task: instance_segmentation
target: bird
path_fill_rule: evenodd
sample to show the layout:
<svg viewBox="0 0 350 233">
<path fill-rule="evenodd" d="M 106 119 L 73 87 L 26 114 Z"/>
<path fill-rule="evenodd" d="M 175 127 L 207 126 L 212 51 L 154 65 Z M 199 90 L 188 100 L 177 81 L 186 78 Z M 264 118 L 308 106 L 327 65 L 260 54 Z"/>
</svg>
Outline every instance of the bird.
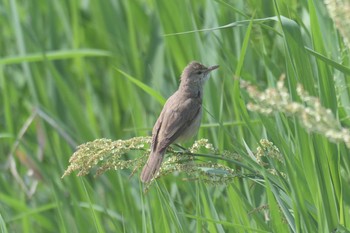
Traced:
<svg viewBox="0 0 350 233">
<path fill-rule="evenodd" d="M 209 76 L 210 72 L 220 67 L 217 65 L 207 67 L 196 61 L 191 61 L 184 69 L 182 73 L 178 90 L 171 96 L 167 100 L 152 130 L 152 138 L 149 157 L 141 172 L 140 179 L 143 183 L 149 183 L 157 174 L 160 168 L 167 149 L 170 144 L 174 143 L 187 141 L 197 134 L 201 122 L 202 112 L 203 87 Z"/>
</svg>

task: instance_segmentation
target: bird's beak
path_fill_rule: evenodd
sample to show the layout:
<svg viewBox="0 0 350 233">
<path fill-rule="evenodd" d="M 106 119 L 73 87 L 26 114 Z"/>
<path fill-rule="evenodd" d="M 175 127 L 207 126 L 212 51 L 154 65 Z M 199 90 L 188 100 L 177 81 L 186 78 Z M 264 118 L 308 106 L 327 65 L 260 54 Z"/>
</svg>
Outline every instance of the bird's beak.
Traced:
<svg viewBox="0 0 350 233">
<path fill-rule="evenodd" d="M 208 73 L 220 67 L 218 66 L 220 65 L 214 65 L 209 67 L 208 66 L 207 71 Z"/>
</svg>

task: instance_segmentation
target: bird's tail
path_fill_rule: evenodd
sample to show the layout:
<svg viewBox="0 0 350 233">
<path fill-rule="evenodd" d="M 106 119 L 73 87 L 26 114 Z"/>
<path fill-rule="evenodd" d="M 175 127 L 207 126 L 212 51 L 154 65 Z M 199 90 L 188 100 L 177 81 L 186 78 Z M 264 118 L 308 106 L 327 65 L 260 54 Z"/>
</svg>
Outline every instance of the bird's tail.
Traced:
<svg viewBox="0 0 350 233">
<path fill-rule="evenodd" d="M 163 152 L 152 151 L 150 154 L 148 159 L 145 165 L 142 170 L 140 178 L 143 183 L 147 183 L 156 175 L 160 168 L 161 164 L 163 160 L 165 151 Z"/>
</svg>

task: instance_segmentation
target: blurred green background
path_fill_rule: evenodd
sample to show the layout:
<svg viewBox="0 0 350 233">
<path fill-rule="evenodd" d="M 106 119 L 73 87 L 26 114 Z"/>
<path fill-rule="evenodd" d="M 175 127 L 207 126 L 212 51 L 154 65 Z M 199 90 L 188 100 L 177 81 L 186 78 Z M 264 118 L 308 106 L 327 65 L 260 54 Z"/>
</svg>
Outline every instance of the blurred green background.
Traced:
<svg viewBox="0 0 350 233">
<path fill-rule="evenodd" d="M 349 149 L 343 142 L 329 140 L 329 135 L 307 131 L 292 114 L 277 113 L 267 116 L 248 111 L 245 105 L 250 101 L 246 91 L 240 88 L 238 78 L 248 81 L 262 89 L 275 86 L 280 76 L 286 73 L 286 86 L 294 101 L 301 101 L 296 94 L 296 86 L 299 82 L 311 95 L 319 98 L 321 105 L 329 108 L 343 127 L 349 127 L 349 50 L 330 15 L 324 2 L 316 0 L 233 0 L 229 1 L 197 0 L 160 1 L 152 0 L 106 0 L 102 1 L 72 0 L 62 1 L 0 0 L 0 154 L 0 232 L 332 232 L 348 232 L 350 228 Z M 122 139 L 149 135 L 162 107 L 162 99 L 154 97 L 158 94 L 167 98 L 176 90 L 182 70 L 193 59 L 208 65 L 220 64 L 220 69 L 214 72 L 205 87 L 204 114 L 197 138 L 207 138 L 216 148 L 237 153 L 242 157 L 242 163 L 257 171 L 260 178 L 238 178 L 228 184 L 208 185 L 200 181 L 184 181 L 186 174 L 172 174 L 159 179 L 145 195 L 137 174 L 129 178 L 130 170 L 110 171 L 97 178 L 92 176 L 78 177 L 73 175 L 60 179 L 77 145 L 99 138 Z M 284 156 L 285 165 L 280 167 L 276 176 L 271 175 L 266 167 L 258 165 L 250 155 L 255 152 L 262 137 L 271 140 Z M 150 87 L 151 91 L 147 92 L 129 78 L 131 77 Z M 240 167 L 221 161 L 224 164 L 244 172 Z"/>
</svg>

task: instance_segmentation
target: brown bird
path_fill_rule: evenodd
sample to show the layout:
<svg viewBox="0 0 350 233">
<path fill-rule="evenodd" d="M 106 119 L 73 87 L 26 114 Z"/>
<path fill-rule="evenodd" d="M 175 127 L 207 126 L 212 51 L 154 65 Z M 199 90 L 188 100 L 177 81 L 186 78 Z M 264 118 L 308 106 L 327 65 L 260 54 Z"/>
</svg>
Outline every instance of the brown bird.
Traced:
<svg viewBox="0 0 350 233">
<path fill-rule="evenodd" d="M 180 142 L 188 140 L 196 134 L 200 126 L 202 115 L 202 107 L 203 87 L 205 82 L 209 77 L 209 73 L 220 66 L 217 65 L 206 67 L 198 62 L 194 61 L 185 67 L 182 73 L 179 88 L 166 102 L 160 115 L 153 128 L 152 135 L 151 153 L 145 166 L 144 166 L 140 177 L 142 182 L 147 183 L 156 175 L 159 170 L 165 154 L 167 147 L 174 142 Z"/>
</svg>

